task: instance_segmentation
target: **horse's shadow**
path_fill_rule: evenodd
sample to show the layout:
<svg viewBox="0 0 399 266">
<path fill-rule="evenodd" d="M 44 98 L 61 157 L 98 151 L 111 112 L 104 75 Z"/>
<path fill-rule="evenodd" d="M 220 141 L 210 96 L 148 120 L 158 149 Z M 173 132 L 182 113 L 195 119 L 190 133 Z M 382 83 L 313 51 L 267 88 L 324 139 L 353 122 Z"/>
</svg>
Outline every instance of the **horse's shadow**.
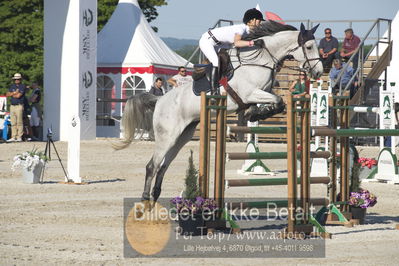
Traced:
<svg viewBox="0 0 399 266">
<path fill-rule="evenodd" d="M 365 224 L 384 224 L 399 223 L 399 216 L 389 216 L 383 215 L 385 216 L 380 215 L 377 213 L 367 213 L 365 219 Z"/>
<path fill-rule="evenodd" d="M 268 230 L 280 230 L 286 227 L 286 220 L 279 220 L 281 219 L 273 220 L 269 220 L 271 217 L 260 215 L 256 221 L 260 221 L 264 222 L 263 225 L 248 226 L 251 221 L 245 221 L 244 217 L 238 216 L 236 220 L 238 223 L 242 222 L 243 229 L 247 231 Z M 365 225 L 370 225 L 379 224 L 383 225 L 395 223 L 399 223 L 399 216 L 383 216 L 376 213 L 367 213 L 365 221 Z M 355 233 L 367 231 L 379 231 L 393 229 L 389 227 L 384 227 L 382 228 L 375 228 L 356 230 L 348 232 L 344 232 L 334 233 L 335 234 L 342 234 Z M 283 224 L 278 224 L 280 222 Z"/>
<path fill-rule="evenodd" d="M 286 227 L 286 220 L 282 219 L 280 219 L 277 217 L 272 217 L 265 215 L 259 215 L 256 220 L 251 221 L 251 220 L 247 221 L 244 216 L 239 216 L 235 217 L 237 218 L 236 222 L 237 222 L 241 225 L 243 230 L 248 231 L 269 230 L 281 230 Z M 250 225 L 251 223 L 255 223 L 256 222 L 259 224 L 251 226 Z M 262 225 L 259 225 L 260 221 Z"/>
<path fill-rule="evenodd" d="M 81 184 L 93 184 L 106 183 L 123 182 L 127 180 L 125 179 L 116 178 L 116 179 L 99 180 L 93 181 L 85 181 Z M 39 184 L 58 184 L 61 182 L 57 181 L 44 181 Z"/>
<path fill-rule="evenodd" d="M 382 228 L 373 228 L 357 230 L 353 230 L 344 232 L 336 232 L 332 234 L 335 235 L 344 235 L 356 233 L 368 232 L 375 231 L 380 231 L 393 230 L 397 231 L 391 227 L 384 227 Z"/>
</svg>

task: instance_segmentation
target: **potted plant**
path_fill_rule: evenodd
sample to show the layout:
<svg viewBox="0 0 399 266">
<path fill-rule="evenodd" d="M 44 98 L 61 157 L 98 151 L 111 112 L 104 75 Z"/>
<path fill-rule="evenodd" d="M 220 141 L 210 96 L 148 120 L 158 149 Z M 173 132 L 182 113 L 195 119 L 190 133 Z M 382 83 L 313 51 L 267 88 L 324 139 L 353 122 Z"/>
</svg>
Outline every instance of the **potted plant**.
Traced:
<svg viewBox="0 0 399 266">
<path fill-rule="evenodd" d="M 44 152 L 40 152 L 35 149 L 31 150 L 33 151 L 28 151 L 21 154 L 16 155 L 13 160 L 14 161 L 11 168 L 14 172 L 18 168 L 22 168 L 23 172 L 23 181 L 26 183 L 39 183 L 40 179 L 40 175 L 41 175 L 44 164 L 48 159 Z"/>
<path fill-rule="evenodd" d="M 216 202 L 211 199 L 205 199 L 200 196 L 200 192 L 198 186 L 198 172 L 195 167 L 193 161 L 193 152 L 190 150 L 189 165 L 186 172 L 185 185 L 185 190 L 181 196 L 176 197 L 171 200 L 171 203 L 175 209 L 178 215 L 179 226 L 181 230 L 181 234 L 198 235 L 205 226 L 205 222 L 214 219 L 214 214 L 217 207 Z M 202 232 L 206 232 L 203 229 Z"/>
<path fill-rule="evenodd" d="M 377 202 L 377 197 L 373 194 L 368 191 L 368 190 L 360 188 L 357 192 L 351 192 L 349 200 L 349 204 L 351 209 L 352 217 L 354 219 L 358 219 L 360 224 L 364 224 L 364 220 L 366 213 L 367 208 L 369 207 L 373 207 Z"/>
</svg>

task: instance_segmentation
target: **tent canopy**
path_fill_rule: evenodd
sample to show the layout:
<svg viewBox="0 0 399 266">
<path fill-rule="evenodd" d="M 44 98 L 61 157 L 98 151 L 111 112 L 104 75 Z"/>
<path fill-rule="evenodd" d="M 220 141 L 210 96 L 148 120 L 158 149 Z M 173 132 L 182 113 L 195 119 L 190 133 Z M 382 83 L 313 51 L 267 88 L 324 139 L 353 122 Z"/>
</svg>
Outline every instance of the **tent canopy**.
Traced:
<svg viewBox="0 0 399 266">
<path fill-rule="evenodd" d="M 137 0 L 120 0 L 115 10 L 110 19 L 98 35 L 97 62 L 99 72 L 117 72 L 121 73 L 125 72 L 141 72 L 166 74 L 168 69 L 176 69 L 176 66 L 186 65 L 187 61 L 183 58 L 171 50 L 156 34 L 146 20 L 138 4 Z"/>
</svg>

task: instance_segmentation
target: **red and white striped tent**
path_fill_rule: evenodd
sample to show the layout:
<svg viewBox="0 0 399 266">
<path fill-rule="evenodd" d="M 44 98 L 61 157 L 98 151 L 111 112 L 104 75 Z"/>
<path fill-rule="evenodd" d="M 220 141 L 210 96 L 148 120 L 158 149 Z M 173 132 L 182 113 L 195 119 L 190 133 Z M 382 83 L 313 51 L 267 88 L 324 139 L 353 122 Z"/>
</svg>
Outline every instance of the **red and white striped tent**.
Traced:
<svg viewBox="0 0 399 266">
<path fill-rule="evenodd" d="M 171 76 L 177 74 L 177 67 L 186 65 L 187 61 L 169 48 L 156 34 L 146 20 L 138 4 L 137 0 L 120 0 L 115 10 L 110 19 L 98 35 L 97 48 L 97 97 L 102 98 L 125 98 L 145 91 L 149 91 L 154 81 L 158 77 L 162 77 L 165 81 Z M 97 120 L 97 137 L 119 137 L 119 124 L 113 120 Z M 121 115 L 122 104 L 118 103 L 97 103 L 97 115 Z M 190 63 L 188 67 L 192 66 Z"/>
</svg>

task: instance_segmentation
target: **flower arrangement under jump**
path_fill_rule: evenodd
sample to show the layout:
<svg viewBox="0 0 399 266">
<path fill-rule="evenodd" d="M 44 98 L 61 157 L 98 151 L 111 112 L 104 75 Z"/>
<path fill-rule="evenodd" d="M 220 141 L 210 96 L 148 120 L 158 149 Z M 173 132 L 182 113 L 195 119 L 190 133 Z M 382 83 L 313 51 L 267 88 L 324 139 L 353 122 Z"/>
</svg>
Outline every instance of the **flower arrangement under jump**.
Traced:
<svg viewBox="0 0 399 266">
<path fill-rule="evenodd" d="M 375 159 L 371 158 L 368 158 L 362 157 L 358 159 L 358 163 L 361 164 L 361 167 L 368 167 L 370 169 L 374 166 L 378 165 L 377 164 L 377 161 Z"/>
<path fill-rule="evenodd" d="M 370 191 L 364 189 L 360 189 L 359 192 L 351 192 L 349 201 L 349 205 L 356 207 L 364 208 L 373 207 L 377 202 L 377 197 L 373 194 L 369 192 Z"/>
<path fill-rule="evenodd" d="M 217 209 L 217 205 L 215 200 L 209 198 L 205 199 L 202 197 L 198 196 L 194 199 L 187 199 L 179 196 L 179 197 L 172 198 L 171 203 L 176 207 L 177 213 L 182 214 L 188 215 L 195 214 L 208 214 L 212 213 Z"/>
<path fill-rule="evenodd" d="M 40 163 L 44 164 L 48 159 L 44 152 L 38 152 L 36 148 L 31 151 L 25 152 L 21 154 L 16 155 L 13 160 L 14 161 L 11 168 L 14 172 L 16 168 L 21 168 L 25 169 L 29 171 L 33 170 L 36 166 Z"/>
</svg>

